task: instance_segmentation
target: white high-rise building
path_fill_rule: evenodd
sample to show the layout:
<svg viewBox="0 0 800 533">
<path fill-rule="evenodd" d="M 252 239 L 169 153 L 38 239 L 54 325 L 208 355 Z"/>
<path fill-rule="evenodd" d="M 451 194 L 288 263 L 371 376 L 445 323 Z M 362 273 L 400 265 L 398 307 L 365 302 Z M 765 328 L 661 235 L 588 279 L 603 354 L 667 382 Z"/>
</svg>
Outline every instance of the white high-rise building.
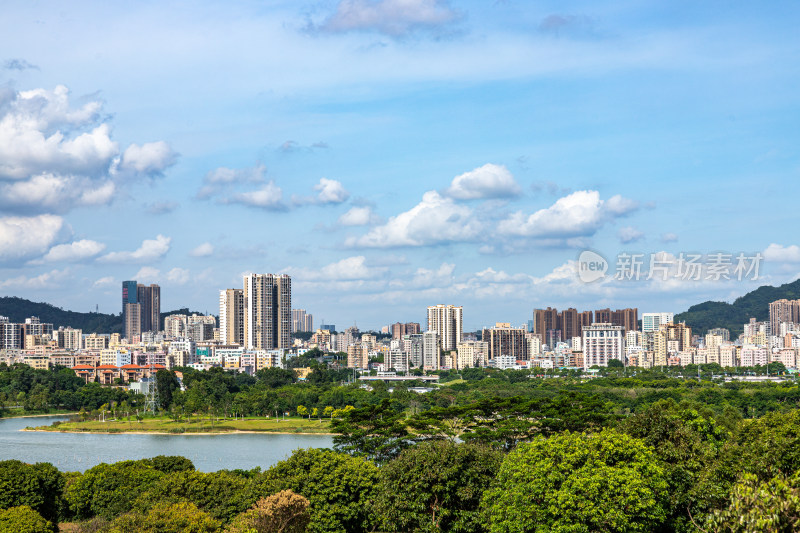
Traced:
<svg viewBox="0 0 800 533">
<path fill-rule="evenodd" d="M 427 370 L 440 370 L 440 353 L 439 336 L 437 332 L 433 331 L 427 331 L 422 334 L 423 344 L 423 367 Z"/>
<path fill-rule="evenodd" d="M 226 289 L 220 291 L 220 298 L 219 302 L 220 310 L 219 334 L 222 345 L 239 345 L 243 344 L 244 332 L 244 291 L 241 289 Z"/>
<path fill-rule="evenodd" d="M 458 344 L 462 343 L 463 323 L 463 308 L 460 306 L 448 305 L 439 305 L 427 307 L 427 330 L 438 333 L 441 340 L 441 348 L 445 351 L 456 351 Z"/>
<path fill-rule="evenodd" d="M 674 313 L 668 312 L 663 312 L 659 313 L 642 313 L 642 332 L 645 333 L 658 331 L 661 325 L 674 322 Z"/>
<path fill-rule="evenodd" d="M 611 359 L 618 359 L 625 365 L 625 354 L 624 331 L 624 327 L 605 323 L 597 323 L 583 328 L 583 335 L 582 339 L 584 358 L 584 368 L 587 369 L 595 365 L 605 367 Z"/>
<path fill-rule="evenodd" d="M 291 279 L 288 275 L 258 274 L 249 274 L 244 277 L 243 301 L 244 305 L 244 346 L 249 349 L 269 350 L 274 349 L 288 349 L 291 345 Z"/>
</svg>

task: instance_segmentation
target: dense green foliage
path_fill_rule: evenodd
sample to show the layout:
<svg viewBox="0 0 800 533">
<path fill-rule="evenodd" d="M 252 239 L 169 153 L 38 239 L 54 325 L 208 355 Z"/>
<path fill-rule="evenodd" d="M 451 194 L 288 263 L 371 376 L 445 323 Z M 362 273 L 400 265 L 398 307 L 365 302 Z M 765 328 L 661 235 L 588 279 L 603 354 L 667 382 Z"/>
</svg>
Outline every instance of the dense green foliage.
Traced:
<svg viewBox="0 0 800 533">
<path fill-rule="evenodd" d="M 22 506 L 28 506 L 40 514 L 47 520 L 56 521 L 62 510 L 62 493 L 64 485 L 63 475 L 50 463 L 38 463 L 31 465 L 15 460 L 0 461 L 0 509 Z"/>
<path fill-rule="evenodd" d="M 280 462 L 268 470 L 259 480 L 260 492 L 264 494 L 270 494 L 284 490 L 290 490 L 307 498 L 310 503 L 310 516 L 309 531 L 313 533 L 345 531 L 355 533 L 363 531 L 370 531 L 373 518 L 370 508 L 378 480 L 378 469 L 369 461 L 359 458 L 337 453 L 331 450 L 310 449 L 296 451 L 289 459 Z"/>
<path fill-rule="evenodd" d="M 0 533 L 54 533 L 55 530 L 52 523 L 44 518 L 38 513 L 30 507 L 25 505 L 0 510 Z"/>
<path fill-rule="evenodd" d="M 548 531 L 557 532 L 649 532 L 664 521 L 667 484 L 654 451 L 639 440 L 610 429 L 596 434 L 565 433 L 521 445 L 506 457 L 497 476 L 496 483 L 482 496 L 489 511 L 490 532 L 505 532 Z"/>
<path fill-rule="evenodd" d="M 398 457 L 381 468 L 376 503 L 376 514 L 383 519 L 382 530 L 396 532 L 418 531 L 423 532 L 458 531 L 467 533 L 483 531 L 483 520 L 479 510 L 481 497 L 485 488 L 491 484 L 503 459 L 500 453 L 487 447 L 471 444 L 458 445 L 449 441 L 428 441 L 403 451 Z"/>
</svg>

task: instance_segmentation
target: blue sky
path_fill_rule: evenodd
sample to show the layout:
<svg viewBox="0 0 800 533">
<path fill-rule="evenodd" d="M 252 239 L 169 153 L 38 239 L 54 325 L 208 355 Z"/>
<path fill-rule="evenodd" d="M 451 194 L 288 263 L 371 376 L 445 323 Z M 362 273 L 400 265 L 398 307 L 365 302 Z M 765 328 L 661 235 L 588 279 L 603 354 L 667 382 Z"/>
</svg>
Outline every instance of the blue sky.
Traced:
<svg viewBox="0 0 800 533">
<path fill-rule="evenodd" d="M 800 6 L 791 2 L 563 2 L 399 0 L 343 0 L 310 2 L 6 2 L 0 20 L 0 293 L 51 302 L 68 309 L 119 312 L 121 280 L 160 283 L 164 309 L 186 306 L 217 313 L 218 289 L 240 286 L 245 272 L 291 273 L 294 303 L 329 323 L 374 328 L 396 321 L 422 321 L 427 304 L 463 304 L 466 330 L 502 321 L 524 323 L 534 307 L 639 307 L 641 311 L 679 311 L 706 299 L 730 300 L 759 285 L 792 281 L 800 270 L 797 223 L 799 42 L 795 27 Z M 680 254 L 761 254 L 759 279 L 718 279 L 704 270 L 700 280 L 682 279 L 677 265 L 666 279 L 615 280 L 613 276 L 620 252 L 662 255 L 676 264 Z M 580 253 L 590 248 L 608 260 L 609 275 L 595 283 L 581 283 L 574 268 Z"/>
</svg>

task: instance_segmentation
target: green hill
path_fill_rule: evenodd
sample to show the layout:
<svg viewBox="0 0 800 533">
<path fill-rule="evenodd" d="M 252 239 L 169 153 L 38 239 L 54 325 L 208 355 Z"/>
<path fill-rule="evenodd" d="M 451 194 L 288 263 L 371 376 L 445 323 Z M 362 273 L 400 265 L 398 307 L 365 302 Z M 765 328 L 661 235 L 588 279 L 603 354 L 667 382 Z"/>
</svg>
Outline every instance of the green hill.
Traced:
<svg viewBox="0 0 800 533">
<path fill-rule="evenodd" d="M 108 314 L 93 312 L 85 313 L 65 310 L 44 302 L 33 302 L 26 299 L 15 297 L 0 297 L 0 316 L 7 316 L 12 323 L 22 323 L 25 319 L 33 316 L 37 317 L 44 323 L 52 323 L 56 329 L 60 326 L 82 329 L 84 333 L 123 333 L 123 327 L 121 314 Z M 187 307 L 176 310 L 161 313 L 162 326 L 164 317 L 173 314 L 204 314 L 194 311 L 190 311 Z"/>
<path fill-rule="evenodd" d="M 763 286 L 738 298 L 732 303 L 708 301 L 692 306 L 685 312 L 675 315 L 675 322 L 684 322 L 691 327 L 694 333 L 704 335 L 707 330 L 717 327 L 729 328 L 733 337 L 743 332 L 743 324 L 753 317 L 760 321 L 769 320 L 769 303 L 781 299 L 800 299 L 800 279 L 777 287 L 771 286 Z"/>
<path fill-rule="evenodd" d="M 36 316 L 44 323 L 52 323 L 56 329 L 60 326 L 77 328 L 82 329 L 84 333 L 122 333 L 122 321 L 121 314 L 116 315 L 92 312 L 85 313 L 65 310 L 44 302 L 36 302 L 16 297 L 0 297 L 0 316 L 7 316 L 11 322 L 20 323 L 29 317 Z"/>
</svg>

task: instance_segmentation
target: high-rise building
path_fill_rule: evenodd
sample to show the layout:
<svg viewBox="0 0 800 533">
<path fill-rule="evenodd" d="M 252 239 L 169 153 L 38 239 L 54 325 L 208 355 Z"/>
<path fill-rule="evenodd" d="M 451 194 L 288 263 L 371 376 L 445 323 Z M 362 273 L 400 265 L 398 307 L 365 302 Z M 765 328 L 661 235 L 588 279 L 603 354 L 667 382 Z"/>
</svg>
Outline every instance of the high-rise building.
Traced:
<svg viewBox="0 0 800 533">
<path fill-rule="evenodd" d="M 220 340 L 223 345 L 242 345 L 244 337 L 244 313 L 245 309 L 243 289 L 226 289 L 220 291 Z"/>
<path fill-rule="evenodd" d="M 426 370 L 439 370 L 441 365 L 439 334 L 434 331 L 427 331 L 422 334 L 423 342 L 423 365 Z"/>
<path fill-rule="evenodd" d="M 769 303 L 769 313 L 770 333 L 773 335 L 778 335 L 780 330 L 780 323 L 796 323 L 800 322 L 800 299 L 794 300 L 780 299 Z"/>
<path fill-rule="evenodd" d="M 612 324 L 612 312 L 610 308 L 598 310 L 594 311 L 594 317 L 595 323 L 600 324 Z"/>
<path fill-rule="evenodd" d="M 313 318 L 312 314 L 308 313 L 303 309 L 292 309 L 292 332 L 313 332 Z"/>
<path fill-rule="evenodd" d="M 402 339 L 404 335 L 415 335 L 420 333 L 420 324 L 415 322 L 403 323 L 393 323 L 390 327 L 393 339 Z"/>
<path fill-rule="evenodd" d="M 611 324 L 622 326 L 625 331 L 634 331 L 638 330 L 638 308 L 628 308 L 620 310 L 616 310 L 612 312 L 611 319 Z"/>
<path fill-rule="evenodd" d="M 444 351 L 453 351 L 457 349 L 458 344 L 462 342 L 463 326 L 463 308 L 460 306 L 448 305 L 439 305 L 427 307 L 427 330 L 438 333 L 441 341 L 441 346 Z"/>
<path fill-rule="evenodd" d="M 659 331 L 661 325 L 664 324 L 673 323 L 674 319 L 674 313 L 668 312 L 663 312 L 659 313 L 643 313 L 642 318 L 642 332 L 645 333 Z"/>
<path fill-rule="evenodd" d="M 122 314 L 125 337 L 129 339 L 144 332 L 156 332 L 161 330 L 160 323 L 160 287 L 156 284 L 147 285 L 139 284 L 135 281 L 122 281 Z M 129 312 L 137 312 L 139 316 L 129 316 Z"/>
<path fill-rule="evenodd" d="M 625 356 L 624 333 L 622 326 L 605 323 L 596 323 L 583 329 L 582 342 L 584 362 L 583 360 L 585 370 L 595 365 L 603 367 L 608 366 L 608 362 L 612 359 L 618 359 L 625 365 Z"/>
<path fill-rule="evenodd" d="M 488 359 L 492 360 L 502 355 L 508 355 L 512 356 L 517 360 L 529 360 L 528 345 L 524 328 L 512 328 L 509 323 L 496 323 L 495 327 L 491 328 L 484 328 L 482 331 L 482 341 L 487 344 L 488 352 Z"/>
<path fill-rule="evenodd" d="M 654 336 L 654 358 L 653 362 L 654 366 L 665 366 L 670 355 L 680 352 L 687 351 L 691 348 L 691 328 L 682 323 L 668 323 L 661 324 L 659 329 Z"/>
<path fill-rule="evenodd" d="M 548 307 L 547 309 L 534 309 L 533 322 L 533 333 L 539 336 L 542 341 L 546 343 L 546 336 L 548 331 L 559 329 L 558 321 L 559 321 L 558 313 L 557 309 Z"/>
<path fill-rule="evenodd" d="M 244 277 L 243 301 L 244 305 L 244 334 L 243 345 L 249 349 L 288 349 L 291 345 L 291 279 L 288 275 L 258 274 L 249 274 Z"/>
</svg>

